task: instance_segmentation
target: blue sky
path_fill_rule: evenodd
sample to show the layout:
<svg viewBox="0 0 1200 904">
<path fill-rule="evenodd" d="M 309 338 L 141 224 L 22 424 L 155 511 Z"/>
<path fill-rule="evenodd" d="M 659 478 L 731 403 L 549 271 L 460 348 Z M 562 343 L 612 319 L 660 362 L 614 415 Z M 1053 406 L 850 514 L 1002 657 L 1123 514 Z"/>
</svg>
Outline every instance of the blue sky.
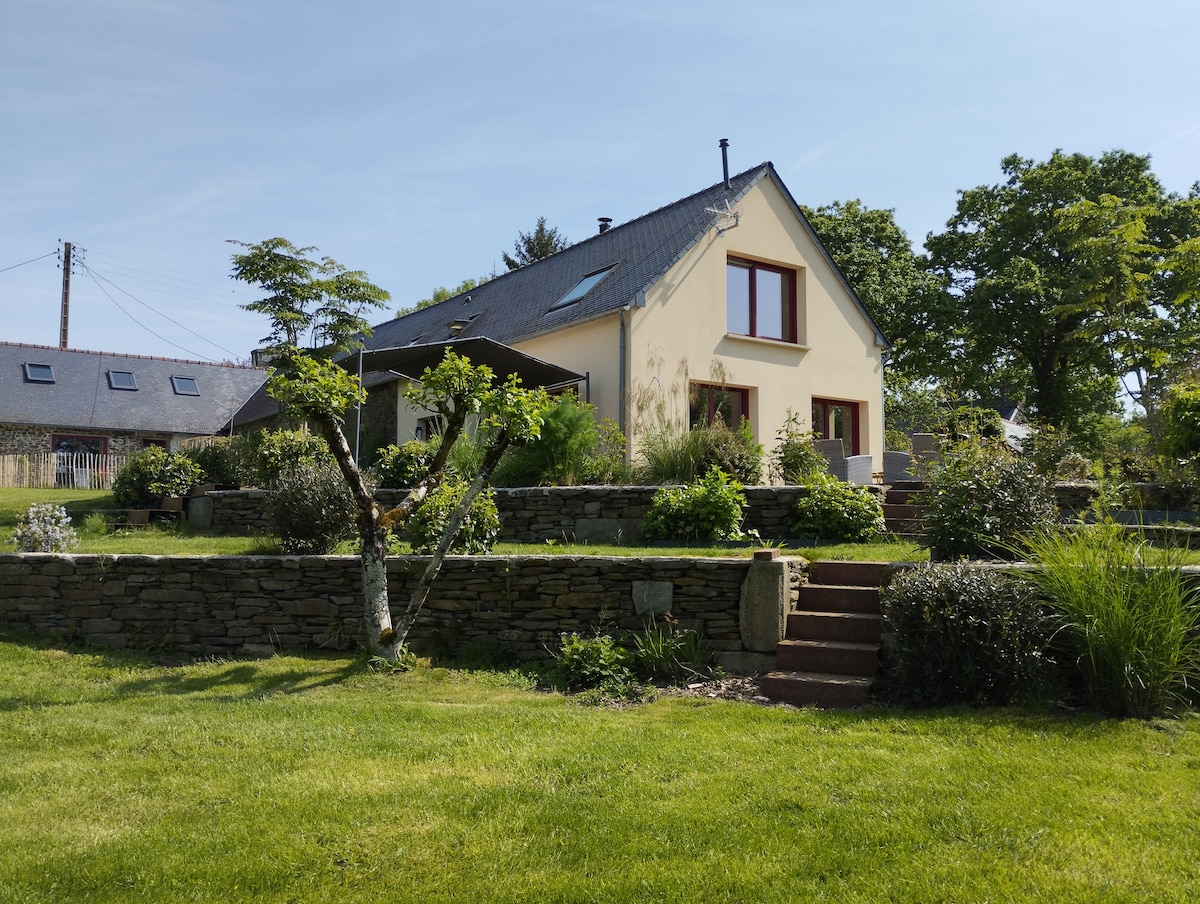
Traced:
<svg viewBox="0 0 1200 904">
<path fill-rule="evenodd" d="M 70 346 L 205 360 L 245 359 L 267 329 L 261 318 L 236 307 L 255 295 L 229 279 L 230 238 L 251 242 L 277 236 L 320 249 L 393 293 L 392 309 L 504 266 L 499 255 L 541 215 L 572 240 L 592 234 L 601 215 L 623 222 L 712 184 L 722 176 L 718 139 L 728 137 L 733 172 L 771 159 L 799 202 L 814 206 L 858 197 L 870 207 L 891 208 L 917 246 L 952 215 L 958 190 L 1000 181 L 999 160 L 1010 153 L 1043 160 L 1056 148 L 1093 155 L 1116 148 L 1153 155 L 1153 169 L 1168 190 L 1184 193 L 1200 178 L 1200 82 L 1195 65 L 1200 6 L 1195 0 L 1050 0 L 881 2 L 609 0 L 605 3 L 341 0 L 335 3 L 202 0 L 3 0 L 0 20 L 0 340 L 58 345 L 61 300 L 60 239 L 87 251 L 71 282 Z"/>
</svg>

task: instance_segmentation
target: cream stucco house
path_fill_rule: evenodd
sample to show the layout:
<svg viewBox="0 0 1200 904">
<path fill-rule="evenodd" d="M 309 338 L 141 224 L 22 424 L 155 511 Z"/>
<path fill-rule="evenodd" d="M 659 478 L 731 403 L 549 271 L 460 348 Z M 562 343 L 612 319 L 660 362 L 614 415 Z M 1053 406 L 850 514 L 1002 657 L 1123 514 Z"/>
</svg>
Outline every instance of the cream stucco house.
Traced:
<svg viewBox="0 0 1200 904">
<path fill-rule="evenodd" d="M 826 437 L 843 439 L 846 455 L 872 455 L 874 470 L 882 470 L 884 337 L 825 250 L 772 165 L 768 162 L 632 221 L 611 228 L 602 219 L 599 233 L 546 259 L 502 275 L 465 294 L 379 325 L 367 344 L 370 350 L 409 348 L 482 336 L 582 376 L 579 393 L 596 406 L 599 416 L 616 419 L 628 438 L 631 457 L 647 430 L 721 417 L 734 426 L 744 416 L 769 452 L 790 411 Z M 383 413 L 386 432 L 400 442 L 425 434 L 424 412 L 410 410 L 394 389 L 380 411 L 380 395 L 373 404 L 375 423 Z M 377 396 L 389 381 L 373 376 Z"/>
</svg>

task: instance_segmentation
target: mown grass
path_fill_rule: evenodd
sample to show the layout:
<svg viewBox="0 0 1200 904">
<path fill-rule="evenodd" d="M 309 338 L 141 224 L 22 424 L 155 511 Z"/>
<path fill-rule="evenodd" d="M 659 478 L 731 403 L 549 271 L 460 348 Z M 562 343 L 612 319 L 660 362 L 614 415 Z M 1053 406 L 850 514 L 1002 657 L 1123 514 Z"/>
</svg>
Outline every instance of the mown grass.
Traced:
<svg viewBox="0 0 1200 904">
<path fill-rule="evenodd" d="M 72 552 L 97 554 L 190 555 L 230 555 L 279 554 L 281 550 L 275 538 L 260 536 L 229 536 L 194 530 L 185 524 L 127 528 L 105 533 L 84 531 L 83 526 L 88 513 L 114 510 L 111 493 L 85 490 L 20 490 L 0 488 L 0 551 L 13 551 L 9 541 L 16 527 L 18 517 L 34 502 L 52 502 L 65 506 L 80 536 L 78 545 L 72 548 Z M 499 555 L 544 554 L 548 555 L 665 556 L 750 556 L 758 546 L 668 547 L 557 542 L 541 544 L 500 543 L 494 551 Z M 811 559 L 822 558 L 887 561 L 922 561 L 928 559 L 928 552 L 911 540 L 870 544 L 842 544 L 781 550 Z M 356 543 L 348 540 L 339 545 L 337 553 L 356 554 Z"/>
<path fill-rule="evenodd" d="M 30 902 L 652 901 L 656 902 L 1187 901 L 1200 897 L 1195 824 L 1200 815 L 1200 719 L 1152 723 L 1005 711 L 803 711 L 700 698 L 670 698 L 624 710 L 582 707 L 558 695 L 532 692 L 515 676 L 422 669 L 403 675 L 372 674 L 351 658 L 279 657 L 266 661 L 161 665 L 133 655 L 73 651 L 9 639 L 0 652 L 0 900 Z"/>
</svg>

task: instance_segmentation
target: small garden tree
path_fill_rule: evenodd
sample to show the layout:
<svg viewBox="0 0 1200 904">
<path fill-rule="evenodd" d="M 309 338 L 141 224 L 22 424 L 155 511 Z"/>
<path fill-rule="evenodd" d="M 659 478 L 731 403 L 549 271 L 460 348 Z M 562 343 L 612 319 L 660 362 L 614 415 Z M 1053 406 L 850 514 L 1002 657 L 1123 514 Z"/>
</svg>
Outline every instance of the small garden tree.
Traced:
<svg viewBox="0 0 1200 904">
<path fill-rule="evenodd" d="M 281 237 L 254 244 L 234 242 L 246 250 L 233 256 L 233 278 L 261 287 L 268 296 L 243 307 L 268 316 L 273 329 L 265 339 L 272 361 L 267 389 L 289 415 L 306 419 L 324 437 L 354 498 L 359 536 L 366 627 L 370 649 L 376 655 L 395 660 L 401 656 L 406 637 L 474 500 L 486 485 L 506 448 L 537 437 L 549 399 L 543 391 L 524 389 L 515 374 L 500 382 L 490 369 L 450 353 L 406 392 L 408 401 L 439 414 L 446 426 L 441 443 L 426 473 L 395 508 L 386 512 L 375 501 L 342 430 L 345 414 L 366 397 L 358 378 L 338 365 L 337 358 L 357 348 L 371 329 L 361 312 L 385 304 L 390 295 L 368 281 L 362 271 L 349 271 L 331 258 L 310 259 L 311 247 L 298 248 Z M 442 482 L 446 459 L 472 416 L 485 448 L 482 464 L 448 519 L 441 538 L 398 626 L 393 626 L 387 588 L 386 549 L 390 527 L 405 521 Z M 301 336 L 319 335 L 323 343 L 320 347 L 302 347 Z"/>
</svg>

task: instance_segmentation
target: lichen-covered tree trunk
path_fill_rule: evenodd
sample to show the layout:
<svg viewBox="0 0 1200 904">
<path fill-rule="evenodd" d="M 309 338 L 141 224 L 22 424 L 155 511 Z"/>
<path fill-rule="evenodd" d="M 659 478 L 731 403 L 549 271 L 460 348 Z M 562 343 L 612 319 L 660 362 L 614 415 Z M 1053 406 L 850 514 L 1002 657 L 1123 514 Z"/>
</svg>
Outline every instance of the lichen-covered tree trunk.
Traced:
<svg viewBox="0 0 1200 904">
<path fill-rule="evenodd" d="M 408 605 L 397 626 L 396 634 L 401 647 L 406 641 L 410 630 L 427 599 L 433 584 L 454 541 L 461 529 L 473 502 L 487 485 L 504 452 L 512 442 L 507 431 L 503 431 L 487 449 L 479 472 L 469 485 L 448 520 L 440 540 L 414 589 Z"/>
<path fill-rule="evenodd" d="M 386 550 L 388 529 L 383 519 L 381 510 L 369 490 L 338 422 L 331 419 L 321 419 L 319 426 L 354 496 L 359 530 L 362 590 L 364 601 L 364 623 L 370 652 L 374 655 L 392 659 L 398 658 L 402 644 L 393 627 L 387 581 Z"/>
</svg>

